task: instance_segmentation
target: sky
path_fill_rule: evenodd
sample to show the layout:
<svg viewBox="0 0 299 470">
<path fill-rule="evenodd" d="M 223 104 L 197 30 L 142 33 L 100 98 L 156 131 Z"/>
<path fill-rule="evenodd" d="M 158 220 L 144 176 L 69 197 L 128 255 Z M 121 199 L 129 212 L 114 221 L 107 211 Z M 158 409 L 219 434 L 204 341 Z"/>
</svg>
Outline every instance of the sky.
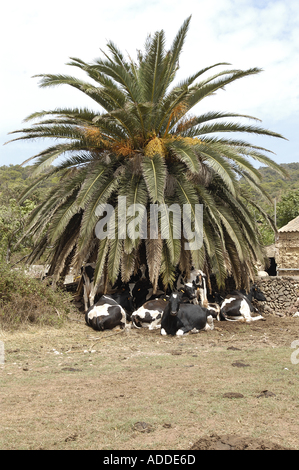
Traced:
<svg viewBox="0 0 299 470">
<path fill-rule="evenodd" d="M 221 62 L 228 62 L 235 68 L 246 69 L 257 67 L 264 69 L 262 73 L 232 83 L 212 97 L 206 99 L 194 109 L 194 114 L 210 111 L 226 111 L 254 116 L 262 121 L 259 125 L 283 135 L 287 140 L 263 136 L 247 135 L 247 140 L 272 151 L 271 158 L 278 163 L 299 162 L 299 0 L 114 0 L 110 2 L 106 0 L 52 0 L 48 3 L 37 0 L 11 0 L 1 4 L 0 52 L 1 56 L 0 93 L 0 165 L 19 164 L 51 144 L 47 141 L 35 142 L 21 141 L 3 144 L 14 137 L 8 133 L 26 127 L 23 120 L 33 112 L 58 108 L 86 106 L 96 110 L 95 103 L 79 91 L 67 86 L 45 89 L 38 86 L 39 79 L 32 76 L 45 73 L 64 73 L 86 79 L 80 70 L 66 65 L 70 57 L 77 57 L 89 63 L 102 55 L 100 49 L 107 51 L 106 44 L 110 39 L 124 52 L 135 58 L 137 49 L 143 49 L 147 35 L 163 28 L 169 48 L 184 19 L 192 15 L 189 30 L 180 61 L 178 81 L 191 75 L 202 68 Z"/>
</svg>

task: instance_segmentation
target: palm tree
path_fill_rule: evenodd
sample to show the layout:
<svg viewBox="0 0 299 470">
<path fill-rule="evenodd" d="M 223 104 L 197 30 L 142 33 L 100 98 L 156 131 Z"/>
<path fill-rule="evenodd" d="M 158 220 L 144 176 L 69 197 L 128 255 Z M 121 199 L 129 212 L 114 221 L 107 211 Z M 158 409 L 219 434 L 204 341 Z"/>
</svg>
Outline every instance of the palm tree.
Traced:
<svg viewBox="0 0 299 470">
<path fill-rule="evenodd" d="M 165 286 L 173 286 L 177 266 L 188 273 L 192 265 L 216 276 L 218 285 L 222 286 L 228 274 L 233 275 L 237 286 L 248 285 L 248 279 L 254 275 L 253 264 L 264 256 L 255 221 L 251 219 L 250 210 L 254 207 L 273 225 L 271 220 L 240 186 L 239 181 L 241 177 L 263 197 L 268 197 L 260 186 L 261 176 L 249 159 L 254 159 L 283 173 L 282 168 L 266 155 L 270 151 L 239 139 L 226 137 L 226 133 L 251 133 L 283 138 L 279 135 L 256 125 L 241 124 L 242 120 L 258 120 L 251 116 L 213 111 L 196 116 L 190 113 L 204 99 L 230 83 L 247 76 L 258 74 L 261 70 L 255 67 L 247 70 L 226 69 L 207 77 L 205 73 L 219 66 L 230 66 L 223 62 L 204 68 L 180 83 L 174 84 L 180 57 L 190 21 L 190 16 L 179 30 L 169 51 L 165 47 L 165 35 L 163 30 L 147 38 L 143 52 L 139 51 L 137 61 L 125 57 L 113 42 L 107 43 L 108 53 L 102 52 L 104 57 L 90 64 L 73 57 L 68 65 L 80 68 L 92 81 L 84 81 L 68 75 L 39 75 L 41 88 L 67 84 L 81 91 L 98 105 L 98 112 L 85 108 L 68 108 L 37 112 L 29 116 L 26 121 L 39 120 L 35 124 L 14 132 L 23 134 L 14 140 L 53 138 L 59 141 L 26 161 L 35 160 L 34 182 L 22 197 L 22 201 L 44 180 L 55 173 L 60 175 L 60 182 L 31 214 L 27 233 L 33 235 L 36 245 L 31 257 L 31 263 L 48 250 L 51 273 L 56 281 L 70 261 L 78 269 L 96 253 L 95 280 L 97 284 L 104 273 L 113 285 L 120 273 L 124 283 L 141 264 L 147 262 L 150 280 L 156 290 L 159 274 Z M 126 205 L 142 204 L 149 210 L 150 203 L 167 207 L 175 202 L 181 207 L 187 203 L 191 209 L 191 221 L 194 227 L 196 204 L 203 204 L 203 246 L 199 249 L 185 250 L 185 239 L 176 238 L 172 227 L 168 238 L 164 239 L 160 228 L 156 239 L 133 239 L 127 234 L 124 240 L 120 235 L 116 216 L 115 239 L 98 239 L 95 235 L 95 228 L 100 218 L 96 210 L 100 205 L 108 203 L 117 209 L 118 196 L 126 196 Z M 165 211 L 161 217 L 171 217 Z M 55 167 L 51 165 L 60 157 Z M 49 166 L 51 171 L 42 173 Z"/>
</svg>

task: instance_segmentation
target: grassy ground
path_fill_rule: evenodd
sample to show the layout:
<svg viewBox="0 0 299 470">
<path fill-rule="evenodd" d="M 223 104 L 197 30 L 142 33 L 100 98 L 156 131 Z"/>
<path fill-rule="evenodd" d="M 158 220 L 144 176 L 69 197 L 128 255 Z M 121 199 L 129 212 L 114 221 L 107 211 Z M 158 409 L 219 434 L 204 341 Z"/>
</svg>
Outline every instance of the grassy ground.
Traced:
<svg viewBox="0 0 299 470">
<path fill-rule="evenodd" d="M 183 337 L 162 337 L 158 331 L 132 330 L 128 332 L 108 331 L 101 333 L 94 332 L 83 323 L 69 322 L 59 329 L 34 326 L 13 333 L 2 330 L 0 337 L 5 346 L 5 364 L 0 367 L 0 449 L 42 449 L 183 450 L 189 449 L 198 439 L 215 433 L 245 437 L 249 441 L 257 438 L 299 449 L 299 410 L 298 391 L 299 365 L 291 364 L 291 343 L 299 337 L 299 319 L 269 317 L 266 321 L 248 325 L 219 322 L 216 330 Z M 226 393 L 239 393 L 241 398 L 225 398 Z"/>
</svg>

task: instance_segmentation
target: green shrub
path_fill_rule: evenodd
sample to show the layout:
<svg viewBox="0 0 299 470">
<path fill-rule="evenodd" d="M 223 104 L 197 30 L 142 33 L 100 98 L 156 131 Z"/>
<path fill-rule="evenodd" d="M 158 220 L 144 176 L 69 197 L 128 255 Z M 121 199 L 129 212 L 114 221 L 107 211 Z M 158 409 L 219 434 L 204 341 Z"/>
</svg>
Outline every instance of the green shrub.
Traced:
<svg viewBox="0 0 299 470">
<path fill-rule="evenodd" d="M 13 329 L 29 323 L 35 323 L 41 325 L 49 325 L 59 327 L 63 324 L 67 316 L 73 308 L 71 304 L 72 297 L 67 293 L 59 289 L 54 289 L 45 281 L 30 278 L 25 274 L 23 269 L 17 270 L 12 270 L 6 265 L 2 263 L 0 265 L 0 324 L 3 329 Z"/>
</svg>

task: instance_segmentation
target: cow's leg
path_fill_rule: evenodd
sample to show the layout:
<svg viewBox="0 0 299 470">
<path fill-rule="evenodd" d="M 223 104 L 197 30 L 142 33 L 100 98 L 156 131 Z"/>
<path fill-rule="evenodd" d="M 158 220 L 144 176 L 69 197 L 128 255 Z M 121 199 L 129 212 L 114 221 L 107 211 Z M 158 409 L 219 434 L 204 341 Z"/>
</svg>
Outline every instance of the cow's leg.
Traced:
<svg viewBox="0 0 299 470">
<path fill-rule="evenodd" d="M 206 324 L 203 328 L 199 329 L 197 328 L 193 328 L 191 331 L 192 334 L 199 333 L 201 331 L 205 331 L 212 330 L 214 329 L 214 325 L 213 318 L 210 314 L 209 316 L 208 314 Z"/>
<path fill-rule="evenodd" d="M 151 322 L 153 323 L 149 326 L 149 330 L 152 330 L 161 328 L 161 325 L 155 322 Z"/>
<path fill-rule="evenodd" d="M 159 312 L 154 312 L 154 315 L 156 315 L 156 317 L 154 321 L 150 324 L 149 329 L 150 330 L 162 328 L 161 327 L 162 314 Z"/>
<path fill-rule="evenodd" d="M 128 328 L 130 325 L 127 323 L 126 318 L 126 314 L 125 310 L 121 307 L 120 308 L 122 316 L 120 324 L 121 328 L 124 329 Z"/>
<path fill-rule="evenodd" d="M 132 317 L 132 327 L 134 328 L 141 329 L 142 327 L 137 325 L 136 322 L 136 318 L 133 314 Z"/>
<path fill-rule="evenodd" d="M 212 330 L 214 329 L 213 317 L 210 315 L 208 316 L 207 317 L 207 322 L 204 328 L 205 331 Z"/>
<path fill-rule="evenodd" d="M 238 322 L 238 321 L 241 322 L 246 322 L 246 319 L 242 316 L 231 316 L 231 317 L 226 315 L 225 318 L 227 321 Z"/>
<path fill-rule="evenodd" d="M 183 335 L 188 333 L 190 330 L 189 330 L 185 332 L 182 328 L 178 330 L 177 329 L 176 336 L 183 336 Z"/>
<path fill-rule="evenodd" d="M 243 300 L 241 303 L 240 314 L 244 317 L 244 321 L 247 323 L 251 323 L 251 322 L 260 320 L 265 318 L 263 316 L 259 315 L 255 317 L 252 317 L 250 307 L 246 301 L 247 300 Z"/>
<path fill-rule="evenodd" d="M 240 316 L 241 314 L 243 318 L 246 323 L 250 323 L 252 320 L 251 314 L 250 307 L 247 301 L 245 300 L 246 299 L 242 300 L 240 307 Z"/>
<path fill-rule="evenodd" d="M 166 336 L 167 336 L 167 334 L 164 328 L 161 328 L 161 333 L 160 331 L 161 335 Z"/>
<path fill-rule="evenodd" d="M 180 336 L 185 335 L 191 331 L 193 329 L 189 326 L 185 326 L 181 327 L 178 331 L 177 329 L 176 336 Z"/>
<path fill-rule="evenodd" d="M 198 287 L 197 286 L 196 295 L 196 300 L 197 302 L 195 303 L 199 304 L 201 300 L 200 293 L 200 291 Z"/>
<path fill-rule="evenodd" d="M 254 317 L 250 317 L 252 318 L 248 321 L 246 322 L 251 322 L 259 320 L 265 320 L 265 318 L 261 315 Z"/>
<path fill-rule="evenodd" d="M 84 277 L 84 298 L 85 308 L 87 311 L 89 307 L 94 306 L 89 303 L 91 292 L 91 290 L 93 283 L 91 283 L 89 278 L 86 274 Z"/>
<path fill-rule="evenodd" d="M 131 323 L 127 321 L 127 315 L 125 310 L 121 307 L 122 317 L 121 323 L 121 327 L 127 331 L 127 333 L 130 329 L 131 331 L 132 325 Z"/>
<path fill-rule="evenodd" d="M 90 285 L 90 289 L 89 300 L 90 306 L 93 306 L 94 304 L 95 295 L 96 291 L 96 286 L 95 286 L 93 281 Z"/>
<path fill-rule="evenodd" d="M 84 284 L 84 291 L 83 295 L 84 303 L 85 311 L 87 311 L 89 307 L 88 302 L 88 296 L 86 287 Z"/>
<path fill-rule="evenodd" d="M 200 297 L 201 301 L 200 305 L 205 308 L 206 308 L 208 303 L 207 298 L 206 289 L 204 288 L 199 288 L 198 290 Z"/>
</svg>

